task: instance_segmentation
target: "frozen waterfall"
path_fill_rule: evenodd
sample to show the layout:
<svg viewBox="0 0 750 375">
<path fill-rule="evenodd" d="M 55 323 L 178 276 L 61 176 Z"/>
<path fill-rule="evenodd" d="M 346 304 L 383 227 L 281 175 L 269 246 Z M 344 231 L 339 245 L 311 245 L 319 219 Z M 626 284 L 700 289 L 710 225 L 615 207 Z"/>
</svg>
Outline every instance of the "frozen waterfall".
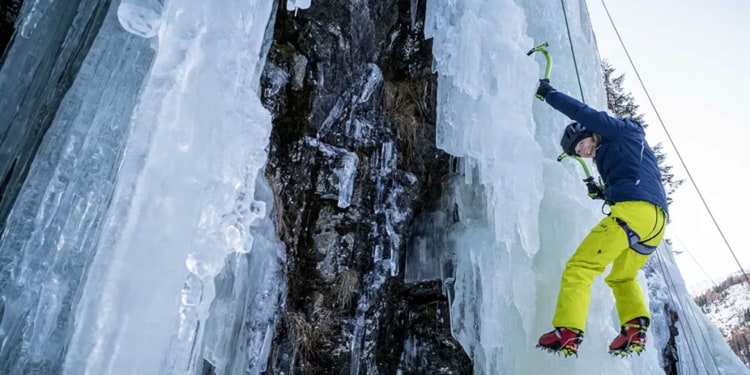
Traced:
<svg viewBox="0 0 750 375">
<path fill-rule="evenodd" d="M 275 199 L 263 176 L 272 117 L 260 104 L 258 89 L 275 13 L 325 5 L 322 1 L 289 0 L 285 8 L 274 1 L 114 0 L 102 27 L 39 150 L 0 241 L 0 370 L 10 373 L 42 373 L 61 368 L 65 374 L 231 374 L 264 372 L 286 287 L 281 272 L 286 254 L 269 217 Z M 674 306 L 681 318 L 676 345 L 680 353 L 679 374 L 750 374 L 688 296 L 669 248 L 662 246 L 640 279 L 648 294 L 654 317 L 647 350 L 641 357 L 622 359 L 609 357 L 606 346 L 618 331 L 612 294 L 600 278 L 594 284 L 586 338 L 577 359 L 552 356 L 534 348 L 538 335 L 549 330 L 562 268 L 580 240 L 600 218 L 600 205 L 585 196 L 578 164 L 557 161 L 559 137 L 567 119 L 532 96 L 544 62 L 525 53 L 534 46 L 547 41 L 555 60 L 551 79 L 558 89 L 576 95 L 582 91 L 588 104 L 604 109 L 604 95 L 596 45 L 584 0 L 568 0 L 566 4 L 582 85 L 579 90 L 561 3 L 539 0 L 427 0 L 426 38 L 433 38 L 434 67 L 438 77 L 438 146 L 459 159 L 445 203 L 455 206 L 459 221 L 434 220 L 446 226 L 414 242 L 417 246 L 392 256 L 391 276 L 403 272 L 407 282 L 441 278 L 451 304 L 452 332 L 473 360 L 475 374 L 662 374 L 661 349 L 670 338 L 664 304 Z M 25 1 L 18 37 L 44 31 L 45 9 L 53 0 Z M 332 148 L 320 150 L 344 158 L 340 189 L 350 193 L 357 157 Z M 19 78 L 0 71 L 1 86 Z M 349 206 L 349 193 L 338 196 L 338 207 Z M 388 164 L 392 144 L 383 145 L 384 165 Z M 398 269 L 398 257 L 406 258 L 405 270 Z M 377 202 L 385 209 L 392 196 Z"/>
</svg>

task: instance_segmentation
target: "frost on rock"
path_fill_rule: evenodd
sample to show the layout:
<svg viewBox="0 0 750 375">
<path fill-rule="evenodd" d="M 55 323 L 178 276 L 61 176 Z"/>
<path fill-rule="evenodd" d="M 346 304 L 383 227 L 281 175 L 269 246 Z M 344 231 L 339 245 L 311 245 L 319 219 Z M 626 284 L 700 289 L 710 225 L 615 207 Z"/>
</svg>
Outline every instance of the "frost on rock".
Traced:
<svg viewBox="0 0 750 375">
<path fill-rule="evenodd" d="M 339 208 L 346 208 L 350 206 L 354 186 L 354 182 L 359 164 L 359 159 L 356 153 L 347 150 L 342 148 L 332 146 L 319 141 L 313 138 L 307 137 L 305 140 L 308 145 L 316 147 L 320 154 L 324 159 L 321 163 L 321 171 L 318 179 L 315 185 L 315 191 L 321 198 L 336 200 Z"/>
<path fill-rule="evenodd" d="M 339 140 L 339 133 L 351 138 L 348 142 L 355 146 L 376 146 L 372 141 L 380 135 L 375 128 L 381 126 L 382 119 L 377 117 L 378 96 L 383 86 L 384 81 L 382 72 L 376 64 L 367 64 L 361 73 L 354 80 L 352 86 L 346 89 L 344 93 L 337 97 L 322 120 L 318 129 L 318 138 L 331 142 Z"/>
</svg>

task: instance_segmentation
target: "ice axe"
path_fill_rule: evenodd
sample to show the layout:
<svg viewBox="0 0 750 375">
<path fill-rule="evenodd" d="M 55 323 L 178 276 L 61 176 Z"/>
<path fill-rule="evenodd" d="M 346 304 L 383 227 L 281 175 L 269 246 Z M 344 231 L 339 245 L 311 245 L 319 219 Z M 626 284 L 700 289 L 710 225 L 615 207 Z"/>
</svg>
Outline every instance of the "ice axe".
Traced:
<svg viewBox="0 0 750 375">
<path fill-rule="evenodd" d="M 527 54 L 527 56 L 531 56 L 534 52 L 541 52 L 544 56 L 546 60 L 546 66 L 543 80 L 544 79 L 550 80 L 549 79 L 551 75 L 552 63 L 552 59 L 550 54 L 548 50 L 547 51 L 548 43 L 546 42 L 532 48 Z M 536 94 L 537 99 L 543 100 L 543 98 Z"/>
<path fill-rule="evenodd" d="M 543 79 L 549 80 L 551 75 L 552 64 L 552 60 L 551 55 L 547 49 L 549 45 L 547 42 L 536 46 L 527 52 L 527 56 L 531 56 L 534 52 L 541 52 L 544 56 L 546 60 L 546 66 Z M 564 152 L 558 156 L 557 160 L 558 162 L 562 161 L 565 157 L 570 157 L 574 159 L 579 162 L 583 170 L 586 177 L 587 178 L 583 180 L 588 184 L 593 182 L 593 178 L 587 165 L 585 161 L 581 157 L 568 154 Z M 535 95 L 538 99 L 543 100 L 544 98 L 539 95 Z"/>
</svg>

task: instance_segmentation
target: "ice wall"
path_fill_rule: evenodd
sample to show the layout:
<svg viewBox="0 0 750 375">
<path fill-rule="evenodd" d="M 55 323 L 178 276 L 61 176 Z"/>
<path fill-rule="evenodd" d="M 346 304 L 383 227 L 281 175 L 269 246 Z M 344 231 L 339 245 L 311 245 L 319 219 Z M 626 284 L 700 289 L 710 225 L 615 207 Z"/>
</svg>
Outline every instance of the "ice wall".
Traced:
<svg viewBox="0 0 750 375">
<path fill-rule="evenodd" d="M 263 372 L 284 285 L 280 265 L 284 255 L 268 215 L 274 199 L 262 176 L 272 119 L 258 99 L 259 79 L 267 52 L 275 7 L 274 1 L 134 1 L 113 2 L 93 46 L 44 139 L 0 242 L 2 301 L 0 308 L 0 373 L 116 374 L 121 373 L 158 374 Z M 21 36 L 51 28 L 45 10 L 53 1 L 26 2 L 21 24 Z"/>
<path fill-rule="evenodd" d="M 746 367 L 730 348 L 719 330 L 693 301 L 680 274 L 671 248 L 664 243 L 657 253 L 644 268 L 648 282 L 649 307 L 653 315 L 654 324 L 651 330 L 655 348 L 673 347 L 677 348 L 677 353 L 671 353 L 671 349 L 664 350 L 663 354 L 667 358 L 676 356 L 678 360 L 675 366 L 678 374 L 698 375 L 703 374 L 750 374 L 750 370 Z M 669 332 L 670 328 L 667 323 L 671 323 L 678 333 L 673 343 L 669 343 L 670 337 Z"/>
</svg>

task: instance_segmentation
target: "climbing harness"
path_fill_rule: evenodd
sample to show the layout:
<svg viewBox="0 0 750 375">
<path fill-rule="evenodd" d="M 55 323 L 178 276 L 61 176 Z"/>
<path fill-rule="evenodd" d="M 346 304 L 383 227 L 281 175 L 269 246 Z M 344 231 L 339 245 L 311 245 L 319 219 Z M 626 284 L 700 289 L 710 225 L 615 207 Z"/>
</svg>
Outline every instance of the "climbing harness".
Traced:
<svg viewBox="0 0 750 375">
<path fill-rule="evenodd" d="M 627 223 L 619 218 L 615 218 L 616 221 L 625 232 L 627 236 L 630 248 L 636 252 L 643 255 L 650 255 L 655 252 L 657 248 L 656 246 L 646 245 L 646 243 L 652 240 L 658 236 L 664 230 L 665 222 L 663 222 L 660 228 L 656 231 L 654 235 L 641 241 L 641 238 L 634 230 L 629 227 Z"/>
</svg>

